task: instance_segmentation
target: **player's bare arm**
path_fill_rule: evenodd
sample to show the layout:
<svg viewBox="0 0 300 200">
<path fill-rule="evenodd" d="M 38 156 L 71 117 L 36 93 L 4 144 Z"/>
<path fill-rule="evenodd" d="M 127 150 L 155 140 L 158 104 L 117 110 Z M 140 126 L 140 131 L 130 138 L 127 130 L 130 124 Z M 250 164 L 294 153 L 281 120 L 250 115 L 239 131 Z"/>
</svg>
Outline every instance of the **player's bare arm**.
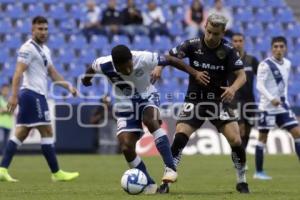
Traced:
<svg viewBox="0 0 300 200">
<path fill-rule="evenodd" d="M 16 69 L 13 77 L 12 86 L 12 93 L 11 97 L 10 97 L 8 102 L 7 107 L 8 112 L 13 113 L 18 103 L 18 97 L 20 82 L 23 72 L 27 69 L 28 65 L 25 64 L 20 62 L 17 62 Z"/>
<path fill-rule="evenodd" d="M 53 66 L 50 66 L 48 69 L 48 71 L 49 75 L 54 82 L 57 82 L 57 84 L 63 87 L 69 91 L 70 91 L 73 96 L 76 96 L 77 94 L 77 90 L 67 82 L 65 80 L 57 71 Z"/>
<path fill-rule="evenodd" d="M 246 82 L 246 75 L 244 69 L 241 69 L 234 72 L 234 73 L 236 76 L 236 78 L 232 85 L 228 87 L 220 87 L 225 90 L 221 96 L 223 102 L 224 101 L 228 102 L 232 101 L 234 97 L 237 90 L 243 86 Z"/>
<path fill-rule="evenodd" d="M 187 73 L 192 76 L 200 83 L 206 85 L 210 82 L 210 78 L 208 74 L 208 72 L 204 71 L 198 71 L 186 64 L 181 60 L 175 57 L 167 55 L 165 55 L 166 61 L 169 65 L 173 66 L 178 69 Z"/>
<path fill-rule="evenodd" d="M 87 87 L 87 86 L 91 86 L 92 84 L 91 80 L 92 80 L 93 77 L 96 72 L 95 71 L 92 67 L 89 67 L 86 71 L 84 76 L 81 80 L 82 84 Z"/>
</svg>

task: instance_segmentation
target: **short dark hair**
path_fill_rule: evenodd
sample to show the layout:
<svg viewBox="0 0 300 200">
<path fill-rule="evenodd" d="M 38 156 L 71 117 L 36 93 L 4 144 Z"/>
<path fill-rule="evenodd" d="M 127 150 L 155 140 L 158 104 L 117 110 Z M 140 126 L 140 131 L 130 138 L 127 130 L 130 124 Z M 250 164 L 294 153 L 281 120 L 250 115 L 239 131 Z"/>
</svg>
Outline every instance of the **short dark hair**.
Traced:
<svg viewBox="0 0 300 200">
<path fill-rule="evenodd" d="M 272 47 L 274 43 L 279 42 L 283 42 L 287 47 L 287 41 L 285 37 L 283 36 L 275 36 L 277 37 L 273 37 L 271 41 L 271 45 Z"/>
<path fill-rule="evenodd" d="M 244 38 L 244 35 L 242 33 L 238 32 L 234 32 L 232 36 L 232 38 L 235 36 L 240 36 Z"/>
<path fill-rule="evenodd" d="M 130 50 L 127 46 L 123 45 L 118 45 L 114 47 L 111 52 L 112 58 L 114 64 L 120 64 L 125 63 L 132 59 L 132 55 Z"/>
<path fill-rule="evenodd" d="M 48 21 L 45 17 L 41 16 L 38 16 L 34 17 L 32 21 L 32 25 L 36 24 L 47 23 L 48 25 Z"/>
</svg>

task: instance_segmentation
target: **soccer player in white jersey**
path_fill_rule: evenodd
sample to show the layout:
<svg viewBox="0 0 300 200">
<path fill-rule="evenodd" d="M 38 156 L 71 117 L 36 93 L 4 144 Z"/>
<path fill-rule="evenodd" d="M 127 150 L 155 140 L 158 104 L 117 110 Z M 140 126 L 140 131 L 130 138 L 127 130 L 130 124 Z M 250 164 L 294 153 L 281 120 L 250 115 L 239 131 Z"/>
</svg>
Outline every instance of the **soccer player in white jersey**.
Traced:
<svg viewBox="0 0 300 200">
<path fill-rule="evenodd" d="M 157 186 L 147 171 L 146 167 L 140 157 L 136 154 L 135 149 L 136 143 L 143 134 L 142 122 L 147 127 L 150 133 L 154 136 L 155 144 L 159 152 L 163 159 L 165 166 L 165 171 L 162 180 L 164 182 L 175 182 L 177 178 L 177 174 L 170 148 L 170 146 L 166 132 L 160 126 L 160 119 L 158 107 L 159 105 L 159 96 L 155 88 L 151 83 L 151 73 L 156 65 L 172 65 L 181 70 L 185 71 L 195 77 L 197 81 L 204 83 L 205 73 L 197 71 L 178 59 L 170 56 L 164 56 L 145 51 L 130 51 L 125 45 L 118 45 L 112 49 L 111 56 L 101 57 L 95 60 L 92 66 L 87 70 L 82 82 L 85 86 L 91 85 L 91 79 L 95 73 L 104 74 L 113 85 L 115 89 L 117 103 L 115 105 L 113 110 L 117 119 L 117 123 L 118 127 L 117 134 L 121 149 L 130 168 L 137 168 L 141 170 L 146 174 L 148 181 L 148 185 L 143 192 L 150 194 L 156 193 Z"/>
<path fill-rule="evenodd" d="M 254 178 L 264 180 L 268 180 L 272 178 L 266 174 L 263 169 L 263 160 L 264 150 L 267 140 L 269 131 L 277 125 L 280 128 L 287 130 L 293 136 L 295 143 L 295 149 L 299 160 L 300 158 L 300 128 L 297 120 L 288 102 L 287 97 L 288 78 L 291 66 L 291 62 L 284 57 L 287 49 L 287 43 L 285 38 L 281 36 L 272 38 L 271 42 L 272 56 L 261 62 L 258 67 L 257 78 L 257 88 L 260 94 L 259 108 L 261 112 L 258 125 L 259 135 L 258 143 L 256 147 L 255 157 L 256 167 L 256 173 L 254 174 Z"/>
<path fill-rule="evenodd" d="M 19 111 L 17 117 L 17 122 L 15 134 L 10 140 L 7 145 L 0 165 L 0 181 L 12 182 L 16 182 L 17 180 L 11 177 L 8 172 L 8 168 L 18 148 L 27 137 L 31 129 L 35 128 L 40 132 L 41 138 L 41 149 L 52 173 L 51 177 L 53 181 L 68 181 L 77 178 L 80 174 L 77 172 L 65 172 L 60 169 L 56 157 L 54 145 L 53 131 L 50 122 L 48 106 L 46 101 L 47 89 L 47 76 L 49 75 L 53 81 L 58 81 L 58 84 L 65 88 L 74 95 L 76 95 L 77 90 L 65 82 L 63 77 L 57 72 L 52 63 L 50 51 L 45 44 L 48 37 L 48 24 L 47 19 L 41 16 L 36 16 L 32 22 L 32 39 L 30 39 L 22 45 L 18 53 L 17 62 L 12 85 L 12 95 L 8 102 L 8 111 L 13 113 L 17 105 L 19 105 Z M 19 87 L 23 75 L 23 83 L 19 92 Z"/>
</svg>

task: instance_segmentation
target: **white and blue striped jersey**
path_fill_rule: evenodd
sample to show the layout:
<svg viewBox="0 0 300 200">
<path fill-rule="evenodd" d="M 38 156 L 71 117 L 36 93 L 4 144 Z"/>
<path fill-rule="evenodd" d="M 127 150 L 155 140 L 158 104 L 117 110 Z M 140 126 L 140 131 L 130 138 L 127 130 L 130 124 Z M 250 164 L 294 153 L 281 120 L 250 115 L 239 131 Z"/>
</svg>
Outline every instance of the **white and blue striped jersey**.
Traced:
<svg viewBox="0 0 300 200">
<path fill-rule="evenodd" d="M 49 49 L 46 45 L 42 45 L 42 46 L 39 45 L 31 39 L 30 39 L 24 43 L 19 50 L 17 60 L 17 62 L 25 63 L 28 67 L 24 73 L 23 74 L 23 82 L 21 88 L 22 89 L 29 89 L 34 91 L 40 94 L 45 95 L 47 94 L 47 85 L 48 67 L 52 65 L 53 66 L 52 60 L 51 57 L 51 53 Z"/>
<path fill-rule="evenodd" d="M 267 112 L 277 114 L 275 113 L 280 113 L 285 112 L 289 109 L 289 105 L 287 97 L 288 87 L 288 82 L 289 74 L 291 67 L 291 63 L 288 59 L 284 58 L 281 62 L 277 61 L 274 57 L 269 57 L 260 63 L 258 67 L 257 76 L 257 88 L 260 94 L 259 109 Z M 271 102 L 274 98 L 281 100 L 282 104 L 277 107 L 273 106 Z"/>
<path fill-rule="evenodd" d="M 124 75 L 116 71 L 111 56 L 107 56 L 98 58 L 94 61 L 92 67 L 97 73 L 104 74 L 113 85 L 115 90 L 116 100 L 122 100 L 122 102 L 128 101 L 132 101 L 132 97 L 139 99 L 146 99 L 153 93 L 157 91 L 155 87 L 151 84 L 150 79 L 150 75 L 154 67 L 158 65 L 159 59 L 158 54 L 145 51 L 132 51 L 133 68 L 133 72 L 129 75 Z"/>
</svg>

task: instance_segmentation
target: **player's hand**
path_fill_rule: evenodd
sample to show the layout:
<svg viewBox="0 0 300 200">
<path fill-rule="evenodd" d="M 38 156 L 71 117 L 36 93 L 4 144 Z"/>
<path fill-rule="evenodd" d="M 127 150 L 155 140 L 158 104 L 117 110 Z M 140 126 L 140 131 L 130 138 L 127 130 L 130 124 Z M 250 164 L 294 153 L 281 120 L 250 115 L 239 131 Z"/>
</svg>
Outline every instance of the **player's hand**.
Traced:
<svg viewBox="0 0 300 200">
<path fill-rule="evenodd" d="M 151 79 L 150 80 L 151 84 L 153 84 L 158 80 L 161 78 L 162 70 L 163 67 L 161 66 L 156 66 L 153 71 L 152 70 L 150 77 L 151 75 Z"/>
<path fill-rule="evenodd" d="M 76 88 L 72 87 L 70 87 L 69 90 L 73 97 L 76 97 L 78 94 L 78 92 Z"/>
<path fill-rule="evenodd" d="M 281 105 L 281 101 L 278 99 L 273 99 L 271 102 L 273 106 L 277 107 L 277 106 Z"/>
<path fill-rule="evenodd" d="M 206 86 L 209 84 L 210 80 L 209 73 L 206 71 L 197 71 L 197 72 L 194 76 L 194 77 L 196 80 L 198 82 Z"/>
<path fill-rule="evenodd" d="M 11 96 L 8 101 L 7 107 L 7 111 L 10 113 L 13 113 L 16 107 L 17 107 L 18 101 L 18 97 L 16 96 Z"/>
<path fill-rule="evenodd" d="M 91 80 L 86 77 L 85 77 L 81 79 L 82 84 L 87 87 L 92 85 L 92 84 Z"/>
<path fill-rule="evenodd" d="M 235 92 L 234 88 L 230 87 L 221 87 L 221 89 L 226 90 L 222 93 L 221 97 L 223 102 L 231 102 L 233 99 L 235 95 L 236 91 Z"/>
</svg>

